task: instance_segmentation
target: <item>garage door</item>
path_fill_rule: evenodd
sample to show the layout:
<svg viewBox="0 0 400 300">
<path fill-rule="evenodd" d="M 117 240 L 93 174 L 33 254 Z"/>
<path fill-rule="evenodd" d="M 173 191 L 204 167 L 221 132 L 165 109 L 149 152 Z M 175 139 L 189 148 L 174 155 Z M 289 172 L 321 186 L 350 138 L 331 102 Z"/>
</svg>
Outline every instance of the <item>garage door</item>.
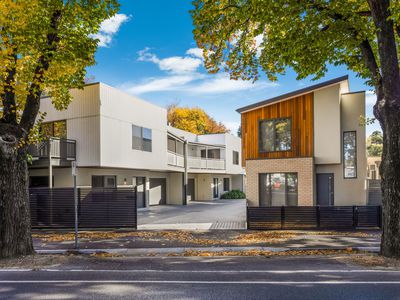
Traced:
<svg viewBox="0 0 400 300">
<path fill-rule="evenodd" d="M 150 182 L 149 201 L 149 205 L 159 205 L 166 204 L 166 179 L 164 178 L 150 178 Z"/>
</svg>

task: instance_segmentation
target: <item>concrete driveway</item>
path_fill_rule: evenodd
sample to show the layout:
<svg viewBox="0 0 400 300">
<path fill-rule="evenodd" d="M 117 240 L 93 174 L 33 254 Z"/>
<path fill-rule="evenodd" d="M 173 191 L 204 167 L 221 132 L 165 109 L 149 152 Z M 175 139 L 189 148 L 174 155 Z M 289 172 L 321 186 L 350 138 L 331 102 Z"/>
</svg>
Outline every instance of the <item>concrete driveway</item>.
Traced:
<svg viewBox="0 0 400 300">
<path fill-rule="evenodd" d="M 165 230 L 169 229 L 190 230 L 227 229 L 246 229 L 246 200 L 241 199 L 239 200 L 226 200 L 204 201 L 192 201 L 186 206 L 173 206 L 169 205 L 159 206 L 152 206 L 147 210 L 138 212 L 138 230 Z"/>
</svg>

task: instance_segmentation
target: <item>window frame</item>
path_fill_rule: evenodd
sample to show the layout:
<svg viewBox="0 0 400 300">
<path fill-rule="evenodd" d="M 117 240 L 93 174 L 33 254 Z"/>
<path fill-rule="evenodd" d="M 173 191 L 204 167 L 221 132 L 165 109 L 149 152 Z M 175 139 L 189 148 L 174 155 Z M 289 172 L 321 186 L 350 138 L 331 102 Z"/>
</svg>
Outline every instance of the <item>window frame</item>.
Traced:
<svg viewBox="0 0 400 300">
<path fill-rule="evenodd" d="M 342 138 L 342 150 L 343 170 L 343 178 L 346 179 L 357 179 L 358 177 L 358 171 L 357 158 L 358 160 L 357 153 L 357 131 L 355 130 L 350 130 L 348 131 L 343 131 Z M 354 162 L 355 176 L 351 177 L 346 177 L 346 173 L 345 154 L 345 142 L 344 144 L 345 138 L 345 134 L 347 133 L 354 133 L 355 137 L 354 154 Z"/>
<path fill-rule="evenodd" d="M 292 125 L 292 117 L 279 117 L 281 118 L 265 119 L 259 119 L 258 122 L 258 147 L 259 153 L 266 153 L 285 152 L 292 151 L 292 134 L 293 130 Z M 287 120 L 289 121 L 290 131 L 290 148 L 286 150 L 276 150 L 276 123 L 283 120 Z M 274 149 L 273 151 L 263 150 L 261 146 L 262 144 L 261 126 L 263 122 L 273 122 L 273 143 Z"/>
<path fill-rule="evenodd" d="M 259 207 L 282 207 L 280 206 L 271 206 L 273 205 L 267 206 L 260 206 L 262 188 L 260 182 L 261 184 L 261 177 L 263 176 L 267 176 L 269 182 L 269 186 L 271 186 L 272 182 L 271 178 L 273 174 L 284 174 L 285 182 L 285 207 L 288 207 L 288 179 L 288 175 L 295 175 L 296 177 L 296 198 L 297 205 L 295 206 L 299 206 L 299 201 L 298 203 L 299 197 L 299 180 L 298 172 L 274 172 L 270 173 L 259 173 L 258 180 Z M 272 205 L 272 189 L 270 189 L 269 192 L 269 198 Z"/>
<path fill-rule="evenodd" d="M 132 124 L 131 129 L 131 146 L 132 150 L 137 150 L 145 152 L 152 152 L 153 147 L 152 146 L 153 137 L 151 128 L 149 128 Z M 138 147 L 134 147 L 134 138 L 138 140 L 138 144 L 140 139 L 140 146 Z M 144 133 L 147 129 L 148 130 L 150 134 L 150 139 L 146 137 L 144 137 Z M 140 136 L 134 135 L 134 128 L 136 128 L 139 132 L 140 130 Z M 149 145 L 149 149 L 145 149 L 145 143 L 146 141 Z"/>
<path fill-rule="evenodd" d="M 233 150 L 232 153 L 233 161 L 232 159 L 232 164 L 235 165 L 239 165 L 239 161 L 240 159 L 239 155 L 239 151 L 237 151 Z"/>
<path fill-rule="evenodd" d="M 223 180 L 223 190 L 224 192 L 228 192 L 230 189 L 230 178 L 228 177 L 224 177 Z M 226 184 L 227 182 L 228 187 L 229 188 L 225 189 L 226 185 L 225 187 Z"/>
</svg>

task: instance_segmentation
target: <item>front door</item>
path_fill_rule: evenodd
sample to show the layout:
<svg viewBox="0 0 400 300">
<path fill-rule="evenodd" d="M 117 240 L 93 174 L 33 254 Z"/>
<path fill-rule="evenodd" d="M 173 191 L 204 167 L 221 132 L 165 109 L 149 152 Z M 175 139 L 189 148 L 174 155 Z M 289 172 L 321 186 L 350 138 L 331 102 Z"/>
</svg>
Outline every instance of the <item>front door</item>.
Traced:
<svg viewBox="0 0 400 300">
<path fill-rule="evenodd" d="M 137 208 L 142 208 L 146 207 L 145 189 L 145 185 L 146 181 L 145 177 L 133 177 L 133 186 L 136 187 L 136 194 L 137 204 Z"/>
<path fill-rule="evenodd" d="M 217 178 L 213 178 L 213 198 L 218 198 L 219 196 L 219 191 L 218 187 L 219 179 Z"/>
<path fill-rule="evenodd" d="M 324 206 L 333 206 L 334 204 L 334 174 L 317 174 L 317 205 Z"/>
<path fill-rule="evenodd" d="M 195 180 L 194 178 L 190 178 L 189 180 L 188 178 L 188 201 L 195 201 Z"/>
</svg>

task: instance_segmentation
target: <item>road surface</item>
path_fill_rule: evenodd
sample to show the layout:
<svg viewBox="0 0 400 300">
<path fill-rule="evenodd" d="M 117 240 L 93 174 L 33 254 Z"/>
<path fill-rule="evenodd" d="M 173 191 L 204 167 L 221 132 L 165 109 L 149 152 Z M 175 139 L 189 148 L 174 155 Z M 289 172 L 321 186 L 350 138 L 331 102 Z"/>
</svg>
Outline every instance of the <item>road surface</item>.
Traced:
<svg viewBox="0 0 400 300">
<path fill-rule="evenodd" d="M 6 269 L 0 270 L 0 299 L 231 299 L 354 299 L 400 299 L 400 272 L 388 269 L 371 269 L 348 265 L 329 257 L 280 257 L 275 258 L 253 257 L 222 257 L 218 258 L 196 257 L 147 257 L 145 258 L 102 258 L 98 260 L 90 260 L 86 263 L 72 264 L 41 270 L 16 270 Z"/>
</svg>

